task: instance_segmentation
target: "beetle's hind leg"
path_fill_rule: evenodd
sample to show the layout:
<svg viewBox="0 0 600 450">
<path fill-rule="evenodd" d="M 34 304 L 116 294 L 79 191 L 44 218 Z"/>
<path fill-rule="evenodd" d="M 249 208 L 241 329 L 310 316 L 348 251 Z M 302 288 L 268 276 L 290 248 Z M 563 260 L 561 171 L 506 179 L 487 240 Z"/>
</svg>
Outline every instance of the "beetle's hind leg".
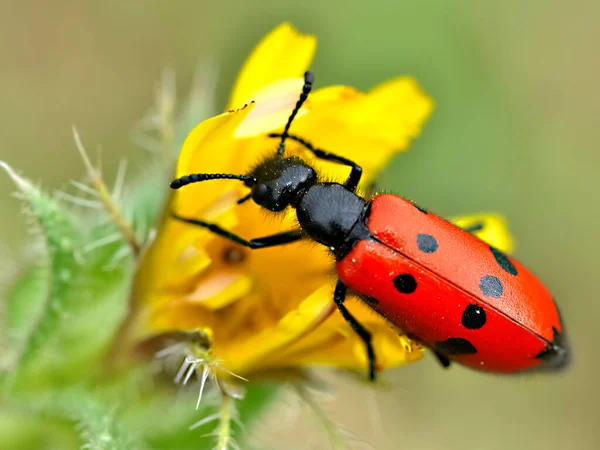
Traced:
<svg viewBox="0 0 600 450">
<path fill-rule="evenodd" d="M 344 304 L 347 292 L 347 287 L 342 281 L 338 281 L 335 289 L 334 298 L 335 303 L 343 317 L 363 341 L 366 347 L 369 366 L 369 376 L 370 380 L 374 381 L 376 377 L 376 358 L 372 342 L 372 337 L 370 332 L 350 313 Z"/>
<path fill-rule="evenodd" d="M 441 365 L 445 368 L 446 368 L 450 367 L 451 363 L 450 359 L 448 358 L 444 355 L 436 351 L 433 351 L 434 354 Z"/>
</svg>

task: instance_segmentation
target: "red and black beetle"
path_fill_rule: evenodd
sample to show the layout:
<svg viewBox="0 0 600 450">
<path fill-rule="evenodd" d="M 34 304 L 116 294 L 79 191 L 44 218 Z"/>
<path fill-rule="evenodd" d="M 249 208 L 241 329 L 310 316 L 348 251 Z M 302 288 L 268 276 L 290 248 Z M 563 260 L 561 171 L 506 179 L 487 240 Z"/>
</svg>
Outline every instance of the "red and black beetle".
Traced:
<svg viewBox="0 0 600 450">
<path fill-rule="evenodd" d="M 312 88 L 315 76 L 307 71 L 301 95 L 282 133 L 269 135 L 280 140 L 277 154 L 259 164 L 247 175 L 223 174 L 191 174 L 171 181 L 171 188 L 178 189 L 191 183 L 217 179 L 239 179 L 252 191 L 239 202 L 250 200 L 269 211 L 280 212 L 290 207 L 295 209 L 300 228 L 261 238 L 246 240 L 214 224 L 194 218 L 175 216 L 179 220 L 203 227 L 224 238 L 252 249 L 279 246 L 307 238 L 329 247 L 337 262 L 338 281 L 334 292 L 334 301 L 342 315 L 364 342 L 368 353 L 370 378 L 375 378 L 376 358 L 371 342 L 371 335 L 343 305 L 349 288 L 372 308 L 410 336 L 433 350 L 446 367 L 452 360 L 475 369 L 499 373 L 510 373 L 535 368 L 562 368 L 569 362 L 569 352 L 559 314 L 551 295 L 541 282 L 521 264 L 462 229 L 398 196 L 386 194 L 367 200 L 356 193 L 362 173 L 361 167 L 348 159 L 314 147 L 302 138 L 288 134 L 293 120 Z M 321 181 L 315 169 L 298 156 L 284 156 L 286 140 L 297 141 L 317 158 L 350 167 L 350 174 L 345 183 Z"/>
</svg>

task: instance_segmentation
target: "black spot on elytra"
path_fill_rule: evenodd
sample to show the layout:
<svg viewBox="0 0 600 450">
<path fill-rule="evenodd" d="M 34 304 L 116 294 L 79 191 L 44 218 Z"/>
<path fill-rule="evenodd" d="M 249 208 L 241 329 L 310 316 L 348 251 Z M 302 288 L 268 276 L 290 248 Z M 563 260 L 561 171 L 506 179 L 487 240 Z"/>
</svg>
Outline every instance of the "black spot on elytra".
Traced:
<svg viewBox="0 0 600 450">
<path fill-rule="evenodd" d="M 407 294 L 413 293 L 417 287 L 417 283 L 415 278 L 412 275 L 404 273 L 406 274 L 401 274 L 397 276 L 393 279 L 394 286 L 400 293 Z"/>
<path fill-rule="evenodd" d="M 463 338 L 450 338 L 444 341 L 438 341 L 435 345 L 436 349 L 443 354 L 448 356 L 452 356 L 468 354 L 476 354 L 477 350 L 473 344 L 467 340 Z"/>
<path fill-rule="evenodd" d="M 437 241 L 434 236 L 427 234 L 417 234 L 417 244 L 420 251 L 427 253 L 433 253 L 438 249 L 438 245 Z"/>
<path fill-rule="evenodd" d="M 500 267 L 507 272 L 512 275 L 517 275 L 518 273 L 516 268 L 509 259 L 506 255 L 499 250 L 491 246 L 489 247 L 497 262 Z"/>
<path fill-rule="evenodd" d="M 480 280 L 480 288 L 484 296 L 494 298 L 498 298 L 502 295 L 503 291 L 503 287 L 501 281 L 497 277 L 490 275 L 485 275 Z"/>
<path fill-rule="evenodd" d="M 479 329 L 485 325 L 486 321 L 486 314 L 484 309 L 478 305 L 470 304 L 465 309 L 462 316 L 462 324 L 465 328 L 473 330 Z"/>
</svg>

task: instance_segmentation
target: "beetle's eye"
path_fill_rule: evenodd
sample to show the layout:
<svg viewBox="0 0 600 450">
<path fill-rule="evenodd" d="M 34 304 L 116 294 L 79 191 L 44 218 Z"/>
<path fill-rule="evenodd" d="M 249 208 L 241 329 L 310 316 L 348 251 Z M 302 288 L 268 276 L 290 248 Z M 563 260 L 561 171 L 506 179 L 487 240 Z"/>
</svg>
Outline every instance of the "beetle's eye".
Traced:
<svg viewBox="0 0 600 450">
<path fill-rule="evenodd" d="M 261 198 L 266 196 L 268 192 L 268 187 L 263 183 L 256 185 L 254 189 L 254 195 L 255 197 L 259 197 Z"/>
</svg>

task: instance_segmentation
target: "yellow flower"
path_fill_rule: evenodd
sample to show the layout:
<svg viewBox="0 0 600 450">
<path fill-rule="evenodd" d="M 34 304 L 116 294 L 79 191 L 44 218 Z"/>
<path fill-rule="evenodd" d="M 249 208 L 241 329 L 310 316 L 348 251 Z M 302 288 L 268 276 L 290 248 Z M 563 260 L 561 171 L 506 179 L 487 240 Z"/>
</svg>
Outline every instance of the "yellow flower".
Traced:
<svg viewBox="0 0 600 450">
<path fill-rule="evenodd" d="M 132 308 L 122 337 L 129 346 L 164 334 L 201 328 L 208 331 L 212 341 L 212 352 L 227 370 L 248 377 L 284 369 L 296 369 L 320 365 L 367 371 L 367 360 L 364 345 L 338 312 L 332 300 L 336 278 L 334 261 L 322 246 L 301 242 L 280 247 L 250 251 L 200 228 L 173 219 L 169 213 L 213 222 L 248 239 L 288 230 L 295 224 L 290 216 L 282 221 L 270 217 L 251 201 L 237 206 L 237 200 L 248 194 L 248 189 L 237 180 L 217 180 L 188 186 L 175 192 L 168 205 L 156 236 L 140 262 L 134 290 Z M 273 155 L 279 141 L 268 137 L 269 132 L 280 132 L 296 102 L 302 85 L 302 75 L 309 66 L 317 44 L 314 36 L 298 34 L 289 24 L 283 24 L 270 33 L 256 48 L 242 69 L 229 104 L 230 111 L 202 122 L 189 135 L 182 148 L 177 167 L 177 177 L 198 172 L 244 174 L 265 155 Z M 318 89 L 311 94 L 292 125 L 293 133 L 306 139 L 315 145 L 356 161 L 364 168 L 363 191 L 396 152 L 406 149 L 432 111 L 433 102 L 411 77 L 399 77 L 384 83 L 365 93 L 346 86 L 335 86 Z M 351 298 L 347 302 L 348 308 L 372 334 L 379 370 L 418 360 L 423 350 L 359 301 Z M 511 242 L 500 217 L 484 215 L 460 219 L 462 225 L 482 224 L 481 236 L 502 250 L 510 250 Z M 346 176 L 349 169 L 311 160 L 321 170 L 333 179 Z M 286 154 L 297 153 L 310 160 L 296 142 L 287 141 Z"/>
</svg>

